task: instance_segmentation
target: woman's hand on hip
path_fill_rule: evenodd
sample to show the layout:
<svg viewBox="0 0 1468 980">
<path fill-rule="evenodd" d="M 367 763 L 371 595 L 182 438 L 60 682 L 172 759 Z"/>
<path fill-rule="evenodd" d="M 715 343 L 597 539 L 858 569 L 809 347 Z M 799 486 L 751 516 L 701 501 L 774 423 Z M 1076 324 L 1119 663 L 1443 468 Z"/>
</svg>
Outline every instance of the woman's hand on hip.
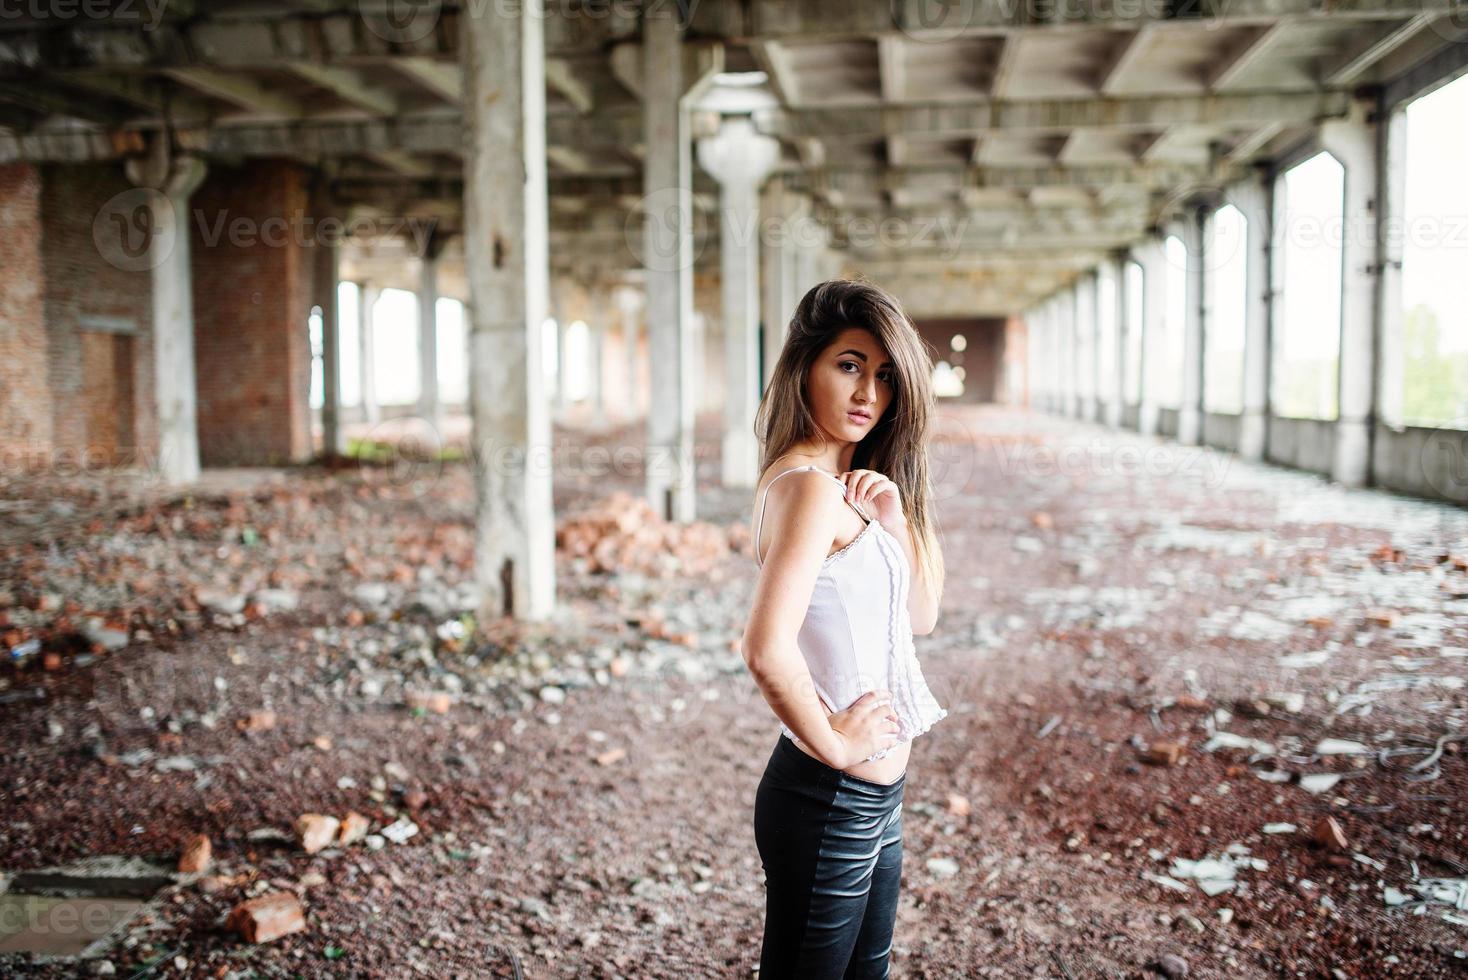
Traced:
<svg viewBox="0 0 1468 980">
<path fill-rule="evenodd" d="M 841 741 L 842 756 L 835 760 L 826 760 L 834 769 L 844 769 L 863 761 L 872 755 L 895 744 L 900 727 L 895 713 L 892 708 L 892 692 L 883 690 L 866 692 L 846 709 L 828 716 L 827 720 Z"/>
</svg>

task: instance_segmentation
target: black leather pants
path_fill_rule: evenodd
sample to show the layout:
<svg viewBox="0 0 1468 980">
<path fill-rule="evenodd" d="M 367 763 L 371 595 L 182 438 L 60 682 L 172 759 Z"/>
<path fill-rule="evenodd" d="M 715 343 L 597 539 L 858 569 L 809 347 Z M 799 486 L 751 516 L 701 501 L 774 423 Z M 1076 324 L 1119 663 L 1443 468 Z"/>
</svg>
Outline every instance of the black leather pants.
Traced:
<svg viewBox="0 0 1468 980">
<path fill-rule="evenodd" d="M 804 753 L 782 731 L 756 791 L 754 818 L 755 838 L 766 876 L 767 901 L 759 980 L 887 977 L 902 865 L 901 806 L 906 774 L 886 785 L 839 771 Z"/>
</svg>

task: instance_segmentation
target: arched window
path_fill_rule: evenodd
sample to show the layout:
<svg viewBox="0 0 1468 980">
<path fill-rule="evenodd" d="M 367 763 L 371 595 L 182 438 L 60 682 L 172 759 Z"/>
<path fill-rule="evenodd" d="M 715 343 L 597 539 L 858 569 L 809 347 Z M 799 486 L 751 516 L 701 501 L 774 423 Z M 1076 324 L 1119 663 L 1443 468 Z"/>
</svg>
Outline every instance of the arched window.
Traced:
<svg viewBox="0 0 1468 980">
<path fill-rule="evenodd" d="M 1205 266 L 1204 373 L 1204 408 L 1211 412 L 1236 414 L 1242 412 L 1245 330 L 1245 309 L 1247 298 L 1247 219 L 1234 205 L 1226 204 L 1215 211 L 1208 220 L 1204 258 Z"/>
<path fill-rule="evenodd" d="M 547 317 L 542 323 L 542 372 L 547 385 L 547 393 L 554 394 L 557 388 L 559 365 L 559 325 L 553 317 Z"/>
<path fill-rule="evenodd" d="M 1097 338 L 1096 365 L 1099 387 L 1097 397 L 1104 402 L 1109 402 L 1116 391 L 1116 374 L 1119 368 L 1116 355 L 1116 279 L 1109 265 L 1104 265 L 1098 270 L 1097 291 Z"/>
<path fill-rule="evenodd" d="M 1342 246 L 1344 202 L 1344 167 L 1333 156 L 1323 151 L 1283 173 L 1276 185 L 1276 205 L 1280 216 L 1276 227 L 1277 301 L 1274 335 L 1273 401 L 1277 415 L 1294 418 L 1334 419 L 1338 413 L 1338 371 L 1341 334 Z"/>
<path fill-rule="evenodd" d="M 1468 76 L 1464 76 L 1408 104 L 1406 108 L 1401 294 L 1401 393 L 1399 409 L 1391 398 L 1385 404 L 1398 417 L 1389 421 L 1416 425 L 1468 427 L 1468 305 L 1462 301 L 1468 277 L 1468 185 L 1462 178 L 1468 170 L 1468 133 L 1462 123 L 1468 116 Z"/>
<path fill-rule="evenodd" d="M 591 357 L 589 328 L 585 322 L 579 319 L 574 321 L 567 327 L 565 356 L 566 360 L 566 380 L 567 388 L 566 397 L 568 401 L 581 401 L 589 397 L 591 386 Z"/>
<path fill-rule="evenodd" d="M 1124 287 L 1126 294 L 1126 378 L 1124 388 L 1124 399 L 1129 404 L 1136 405 L 1141 403 L 1142 387 L 1143 345 L 1145 289 L 1145 273 L 1139 262 L 1130 261 L 1125 264 Z"/>
<path fill-rule="evenodd" d="M 1155 380 L 1157 389 L 1157 404 L 1162 407 L 1177 409 L 1181 406 L 1185 328 L 1187 300 L 1186 290 L 1187 248 L 1179 236 L 1169 236 L 1164 244 L 1165 268 L 1165 305 L 1162 342 L 1150 348 L 1160 353 L 1156 372 L 1149 371 L 1149 376 Z"/>
</svg>

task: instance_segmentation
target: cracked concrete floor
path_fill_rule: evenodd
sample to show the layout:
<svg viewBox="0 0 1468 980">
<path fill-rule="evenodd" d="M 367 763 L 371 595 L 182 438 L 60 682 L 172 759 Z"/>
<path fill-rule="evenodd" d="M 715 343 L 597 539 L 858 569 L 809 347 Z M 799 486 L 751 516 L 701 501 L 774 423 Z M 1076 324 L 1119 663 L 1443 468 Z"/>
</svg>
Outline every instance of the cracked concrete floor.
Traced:
<svg viewBox="0 0 1468 980">
<path fill-rule="evenodd" d="M 292 470 L 282 491 L 272 475 L 218 473 L 187 509 L 101 479 L 7 481 L 0 498 L 22 521 L 5 563 L 12 620 L 33 592 L 76 596 L 75 619 L 131 593 L 87 584 L 87 575 L 137 579 L 136 558 L 157 581 L 132 605 L 133 641 L 107 656 L 11 668 L 4 710 L 11 749 L 0 762 L 0 867 L 11 872 L 103 853 L 173 857 L 191 833 L 209 834 L 217 863 L 209 879 L 164 890 L 109 955 L 120 975 L 241 976 L 749 976 L 757 961 L 764 898 L 751 824 L 753 792 L 779 727 L 728 646 L 741 627 L 755 568 L 734 551 L 710 574 L 661 580 L 591 574 L 560 562 L 564 609 L 555 622 L 477 656 L 409 595 L 427 566 L 446 588 L 464 583 L 471 498 L 467 470 L 454 464 L 376 495 L 371 473 Z M 947 409 L 935 458 L 949 580 L 938 630 L 916 642 L 932 687 L 951 714 L 915 746 L 906 792 L 904 884 L 893 961 L 895 977 L 1140 977 L 1174 956 L 1196 977 L 1447 977 L 1468 968 L 1468 928 L 1443 897 L 1468 873 L 1463 820 L 1468 607 L 1468 518 L 1460 508 L 1335 487 L 1318 478 L 1069 422 L 995 409 Z M 420 831 L 404 843 L 303 854 L 284 833 L 300 813 L 350 809 L 381 825 L 408 814 Z M 295 607 L 233 615 L 175 609 L 180 580 L 240 590 L 267 581 L 272 562 L 290 563 Z M 266 888 L 298 893 L 307 929 L 257 947 L 222 929 L 233 904 Z M 748 519 L 749 495 L 717 489 L 717 420 L 704 419 L 699 437 L 703 515 L 719 524 Z M 579 468 L 556 483 L 561 513 L 613 489 L 636 490 L 639 473 Z M 1229 864 L 1228 888 L 1210 896 L 1186 876 L 1187 860 Z M 457 694 L 446 714 L 405 708 L 409 688 L 447 685 Z M 638 431 L 561 432 L 571 446 L 638 445 Z M 9 956 L 7 975 L 73 976 L 76 967 Z M 694 638 L 672 644 L 645 628 L 650 607 Z M 1327 850 L 1309 839 L 1323 816 L 1335 818 L 1346 846 Z M 267 705 L 279 719 L 268 731 L 239 731 L 235 720 Z M 623 676 L 597 679 L 598 650 L 626 656 Z M 1142 761 L 1155 742 L 1178 743 L 1175 765 Z M 356 589 L 386 579 L 376 610 Z M 516 649 L 529 652 L 514 670 L 490 669 Z M 232 532 L 245 523 L 255 532 L 252 552 Z"/>
</svg>

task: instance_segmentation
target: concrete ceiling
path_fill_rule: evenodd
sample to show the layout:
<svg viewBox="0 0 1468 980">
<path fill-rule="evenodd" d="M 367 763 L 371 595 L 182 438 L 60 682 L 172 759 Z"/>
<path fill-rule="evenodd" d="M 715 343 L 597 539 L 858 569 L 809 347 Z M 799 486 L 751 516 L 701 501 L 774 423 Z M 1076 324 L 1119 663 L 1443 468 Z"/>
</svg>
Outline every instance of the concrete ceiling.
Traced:
<svg viewBox="0 0 1468 980">
<path fill-rule="evenodd" d="M 780 173 L 793 189 L 809 193 L 851 267 L 875 275 L 960 277 L 987 315 L 1018 311 L 1094 260 L 1149 233 L 1163 205 L 1195 185 L 1217 185 L 1299 142 L 1319 120 L 1344 114 L 1352 91 L 1394 79 L 1464 35 L 1452 22 L 1453 0 L 1336 0 L 1325 13 L 1319 0 L 1233 0 L 1219 4 L 1024 5 L 934 0 L 703 0 L 693 5 L 687 47 L 722 45 L 728 70 L 763 69 L 777 104 L 754 112 L 755 125 L 784 144 Z M 332 172 L 340 199 L 364 215 L 433 217 L 450 235 L 460 227 L 463 137 L 456 39 L 470 4 L 378 0 L 171 0 L 167 3 L 100 4 L 107 16 L 83 17 L 84 5 L 52 5 L 48 16 L 28 10 L 0 21 L 0 160 L 71 161 L 116 159 L 141 150 L 145 133 L 171 126 L 180 144 L 217 160 L 286 155 Z M 640 24 L 636 4 L 547 4 L 548 150 L 555 268 L 611 274 L 634 266 L 642 144 Z M 717 204 L 717 187 L 700 171 L 694 188 L 705 210 Z M 705 221 L 701 262 L 717 253 L 715 229 Z M 853 233 L 883 223 L 906 230 L 896 238 Z"/>
</svg>

